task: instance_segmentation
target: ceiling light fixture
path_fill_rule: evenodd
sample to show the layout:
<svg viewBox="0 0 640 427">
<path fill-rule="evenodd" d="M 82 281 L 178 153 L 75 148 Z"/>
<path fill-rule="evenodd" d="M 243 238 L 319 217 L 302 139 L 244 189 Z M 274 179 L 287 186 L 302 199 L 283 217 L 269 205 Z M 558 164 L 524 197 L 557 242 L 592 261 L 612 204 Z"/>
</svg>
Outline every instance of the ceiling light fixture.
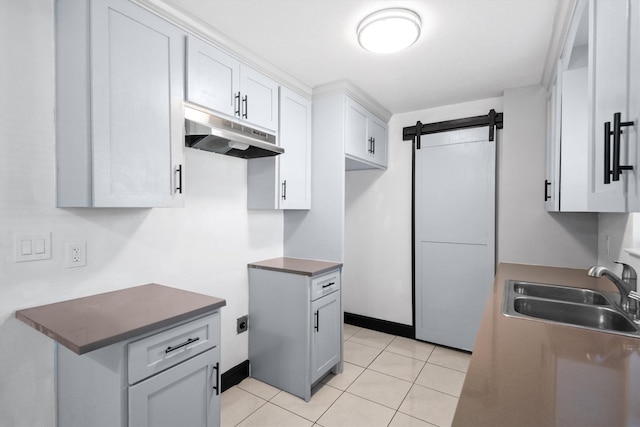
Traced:
<svg viewBox="0 0 640 427">
<path fill-rule="evenodd" d="M 358 26 L 357 30 L 358 42 L 366 50 L 376 53 L 391 53 L 400 51 L 410 46 L 416 42 L 420 35 L 421 29 L 421 21 L 419 16 L 414 12 L 410 10 L 401 8 L 391 8 L 374 12 L 363 19 Z"/>
</svg>

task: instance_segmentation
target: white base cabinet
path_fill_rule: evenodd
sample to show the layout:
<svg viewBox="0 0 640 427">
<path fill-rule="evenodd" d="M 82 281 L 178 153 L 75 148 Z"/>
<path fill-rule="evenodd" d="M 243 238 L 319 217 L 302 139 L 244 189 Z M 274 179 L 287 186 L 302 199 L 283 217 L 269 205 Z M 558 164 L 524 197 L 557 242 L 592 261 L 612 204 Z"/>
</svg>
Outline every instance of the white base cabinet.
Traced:
<svg viewBox="0 0 640 427">
<path fill-rule="evenodd" d="M 182 206 L 183 121 L 184 49 L 184 33 L 172 24 L 126 0 L 57 0 L 55 4 L 56 34 L 56 100 L 57 206 L 62 207 L 163 207 Z"/>
<path fill-rule="evenodd" d="M 58 426 L 89 426 L 130 427 L 185 426 L 216 427 L 220 425 L 220 312 L 216 311 L 211 314 L 134 339 L 118 343 L 81 355 L 76 354 L 61 345 L 57 345 L 57 378 Z"/>
<path fill-rule="evenodd" d="M 249 355 L 251 376 L 306 400 L 311 400 L 311 387 L 329 372 L 338 373 L 342 371 L 342 313 L 339 269 L 315 276 L 256 268 L 249 268 Z"/>
</svg>

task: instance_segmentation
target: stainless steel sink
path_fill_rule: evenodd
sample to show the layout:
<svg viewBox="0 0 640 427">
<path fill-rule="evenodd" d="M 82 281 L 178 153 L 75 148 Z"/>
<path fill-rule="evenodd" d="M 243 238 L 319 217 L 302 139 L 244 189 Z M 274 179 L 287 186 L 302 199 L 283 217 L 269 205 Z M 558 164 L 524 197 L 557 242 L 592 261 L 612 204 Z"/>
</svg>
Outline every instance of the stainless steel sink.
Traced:
<svg viewBox="0 0 640 427">
<path fill-rule="evenodd" d="M 572 302 L 585 304 L 600 305 L 611 305 L 610 301 L 600 293 L 588 289 L 567 287 L 564 286 L 550 285 L 518 281 L 513 283 L 513 290 L 521 295 Z"/>
<path fill-rule="evenodd" d="M 507 316 L 554 322 L 581 328 L 631 336 L 640 337 L 640 327 L 628 317 L 617 309 L 613 302 L 613 299 L 606 294 L 586 289 L 510 280 L 505 283 L 503 313 Z"/>
</svg>

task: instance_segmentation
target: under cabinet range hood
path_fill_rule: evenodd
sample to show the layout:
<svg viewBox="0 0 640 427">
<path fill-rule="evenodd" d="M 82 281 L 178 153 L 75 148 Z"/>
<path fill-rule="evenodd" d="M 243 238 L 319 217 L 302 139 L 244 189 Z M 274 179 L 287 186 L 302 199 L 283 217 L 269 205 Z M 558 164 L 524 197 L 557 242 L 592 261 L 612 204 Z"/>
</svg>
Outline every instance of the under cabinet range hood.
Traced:
<svg viewBox="0 0 640 427">
<path fill-rule="evenodd" d="M 246 159 L 280 155 L 284 153 L 284 148 L 276 145 L 276 136 L 217 116 L 209 112 L 190 105 L 185 105 L 185 146 Z"/>
</svg>

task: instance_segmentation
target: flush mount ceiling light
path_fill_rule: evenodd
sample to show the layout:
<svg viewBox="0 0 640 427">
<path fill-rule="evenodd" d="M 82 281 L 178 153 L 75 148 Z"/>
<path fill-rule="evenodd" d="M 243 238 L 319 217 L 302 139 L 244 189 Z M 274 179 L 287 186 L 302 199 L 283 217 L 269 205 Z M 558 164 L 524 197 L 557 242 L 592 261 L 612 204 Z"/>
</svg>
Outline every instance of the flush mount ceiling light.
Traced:
<svg viewBox="0 0 640 427">
<path fill-rule="evenodd" d="M 399 8 L 391 8 L 378 11 L 369 15 L 362 20 L 357 28 L 358 42 L 366 50 L 376 53 L 391 53 L 400 51 L 412 45 L 418 39 L 421 29 L 421 21 L 419 16 L 411 10 Z"/>
</svg>

